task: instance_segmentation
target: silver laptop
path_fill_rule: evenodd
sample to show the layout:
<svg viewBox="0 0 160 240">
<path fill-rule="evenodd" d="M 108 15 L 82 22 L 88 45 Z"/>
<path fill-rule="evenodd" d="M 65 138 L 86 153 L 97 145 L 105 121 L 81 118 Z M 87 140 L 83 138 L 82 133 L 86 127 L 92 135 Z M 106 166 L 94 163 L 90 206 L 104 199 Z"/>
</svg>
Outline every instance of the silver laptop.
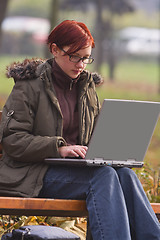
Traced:
<svg viewBox="0 0 160 240">
<path fill-rule="evenodd" d="M 158 102 L 141 101 L 129 100 L 125 100 L 105 99 L 102 105 L 101 111 L 98 118 L 92 137 L 89 144 L 87 153 L 85 159 L 59 158 L 48 158 L 44 160 L 50 164 L 69 164 L 78 166 L 82 165 L 93 166 L 104 166 L 104 165 L 116 167 L 142 167 L 143 165 L 144 158 L 153 134 L 153 132 L 160 114 L 160 103 Z"/>
</svg>

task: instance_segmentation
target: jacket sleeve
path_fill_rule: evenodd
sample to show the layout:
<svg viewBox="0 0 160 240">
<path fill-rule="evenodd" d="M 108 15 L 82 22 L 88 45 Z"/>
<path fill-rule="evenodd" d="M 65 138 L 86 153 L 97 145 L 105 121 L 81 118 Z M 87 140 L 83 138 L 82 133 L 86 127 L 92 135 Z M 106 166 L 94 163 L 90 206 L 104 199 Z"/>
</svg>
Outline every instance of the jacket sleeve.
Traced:
<svg viewBox="0 0 160 240">
<path fill-rule="evenodd" d="M 38 103 L 38 94 L 26 80 L 21 82 L 17 82 L 14 87 L 4 107 L 2 115 L 2 120 L 0 128 L 0 134 L 1 140 L 3 147 L 5 153 L 14 160 L 18 161 L 29 162 L 34 162 L 43 161 L 44 158 L 49 157 L 60 157 L 58 150 L 58 146 L 60 142 L 62 145 L 66 145 L 65 141 L 62 137 L 58 136 L 45 136 L 33 135 L 34 119 L 36 111 L 36 107 Z"/>
</svg>

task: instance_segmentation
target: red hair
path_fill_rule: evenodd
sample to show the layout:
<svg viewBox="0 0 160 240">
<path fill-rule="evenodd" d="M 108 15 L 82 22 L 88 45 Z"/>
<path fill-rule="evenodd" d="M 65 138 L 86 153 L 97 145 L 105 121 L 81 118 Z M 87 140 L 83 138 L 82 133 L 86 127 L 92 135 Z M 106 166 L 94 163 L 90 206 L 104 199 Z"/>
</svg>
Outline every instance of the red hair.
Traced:
<svg viewBox="0 0 160 240">
<path fill-rule="evenodd" d="M 72 20 L 66 20 L 62 22 L 52 30 L 48 37 L 47 43 L 49 46 L 51 53 L 52 51 L 52 44 L 55 43 L 59 48 L 63 48 L 65 46 L 70 46 L 69 50 L 67 52 L 68 54 L 73 53 L 74 53 L 87 46 L 91 46 L 93 49 L 95 46 L 94 40 L 89 30 L 85 24 L 81 22 L 79 22 Z"/>
</svg>

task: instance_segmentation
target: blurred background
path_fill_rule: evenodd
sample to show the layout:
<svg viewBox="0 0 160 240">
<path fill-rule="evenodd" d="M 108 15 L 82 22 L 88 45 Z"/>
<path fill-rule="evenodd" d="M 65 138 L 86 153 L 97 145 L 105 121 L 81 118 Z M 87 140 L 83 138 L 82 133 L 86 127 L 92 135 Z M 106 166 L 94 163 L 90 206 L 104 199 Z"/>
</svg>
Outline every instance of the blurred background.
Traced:
<svg viewBox="0 0 160 240">
<path fill-rule="evenodd" d="M 0 0 L 0 108 L 1 110 L 13 86 L 13 80 L 6 78 L 5 74 L 7 65 L 14 61 L 20 61 L 26 58 L 38 57 L 39 58 L 46 58 L 51 57 L 47 48 L 46 43 L 47 35 L 54 26 L 66 19 L 81 21 L 87 25 L 95 39 L 96 48 L 93 51 L 94 63 L 89 68 L 90 71 L 97 71 L 103 76 L 104 80 L 103 86 L 96 88 L 101 101 L 105 98 L 111 98 L 160 101 L 160 27 L 160 0 L 61 0 Z M 156 201 L 160 201 L 159 193 L 160 189 L 160 121 L 158 121 L 153 137 L 145 158 L 146 167 L 140 170 L 136 170 L 144 185 L 150 199 L 155 197 Z"/>
<path fill-rule="evenodd" d="M 120 84 L 121 88 L 128 88 L 137 91 L 142 91 L 148 95 L 153 93 L 160 94 L 159 68 L 160 54 L 160 33 L 159 24 L 160 0 L 107 0 L 83 0 L 79 1 L 71 0 L 18 0 L 1 0 L 0 7 L 0 53 L 2 62 L 0 71 L 4 69 L 4 65 L 10 61 L 14 61 L 28 57 L 39 57 L 46 58 L 50 57 L 49 52 L 46 45 L 46 41 L 48 34 L 52 28 L 63 20 L 68 19 L 73 19 L 84 22 L 89 28 L 95 39 L 96 47 L 93 51 L 94 63 L 90 67 L 90 71 L 97 71 L 103 75 L 106 85 L 107 81 L 111 85 L 114 83 Z M 2 90 L 8 94 L 8 88 Z"/>
</svg>

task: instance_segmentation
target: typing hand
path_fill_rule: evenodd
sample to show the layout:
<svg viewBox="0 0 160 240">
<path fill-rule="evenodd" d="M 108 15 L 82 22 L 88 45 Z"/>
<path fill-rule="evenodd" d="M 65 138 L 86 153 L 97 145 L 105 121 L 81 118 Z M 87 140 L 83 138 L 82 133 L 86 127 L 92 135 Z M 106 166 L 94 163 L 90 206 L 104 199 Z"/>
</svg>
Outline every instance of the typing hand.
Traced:
<svg viewBox="0 0 160 240">
<path fill-rule="evenodd" d="M 71 145 L 69 146 L 65 146 L 59 147 L 59 152 L 62 158 L 63 157 L 78 157 L 85 158 L 86 153 L 88 148 L 87 146 L 75 145 Z"/>
</svg>

